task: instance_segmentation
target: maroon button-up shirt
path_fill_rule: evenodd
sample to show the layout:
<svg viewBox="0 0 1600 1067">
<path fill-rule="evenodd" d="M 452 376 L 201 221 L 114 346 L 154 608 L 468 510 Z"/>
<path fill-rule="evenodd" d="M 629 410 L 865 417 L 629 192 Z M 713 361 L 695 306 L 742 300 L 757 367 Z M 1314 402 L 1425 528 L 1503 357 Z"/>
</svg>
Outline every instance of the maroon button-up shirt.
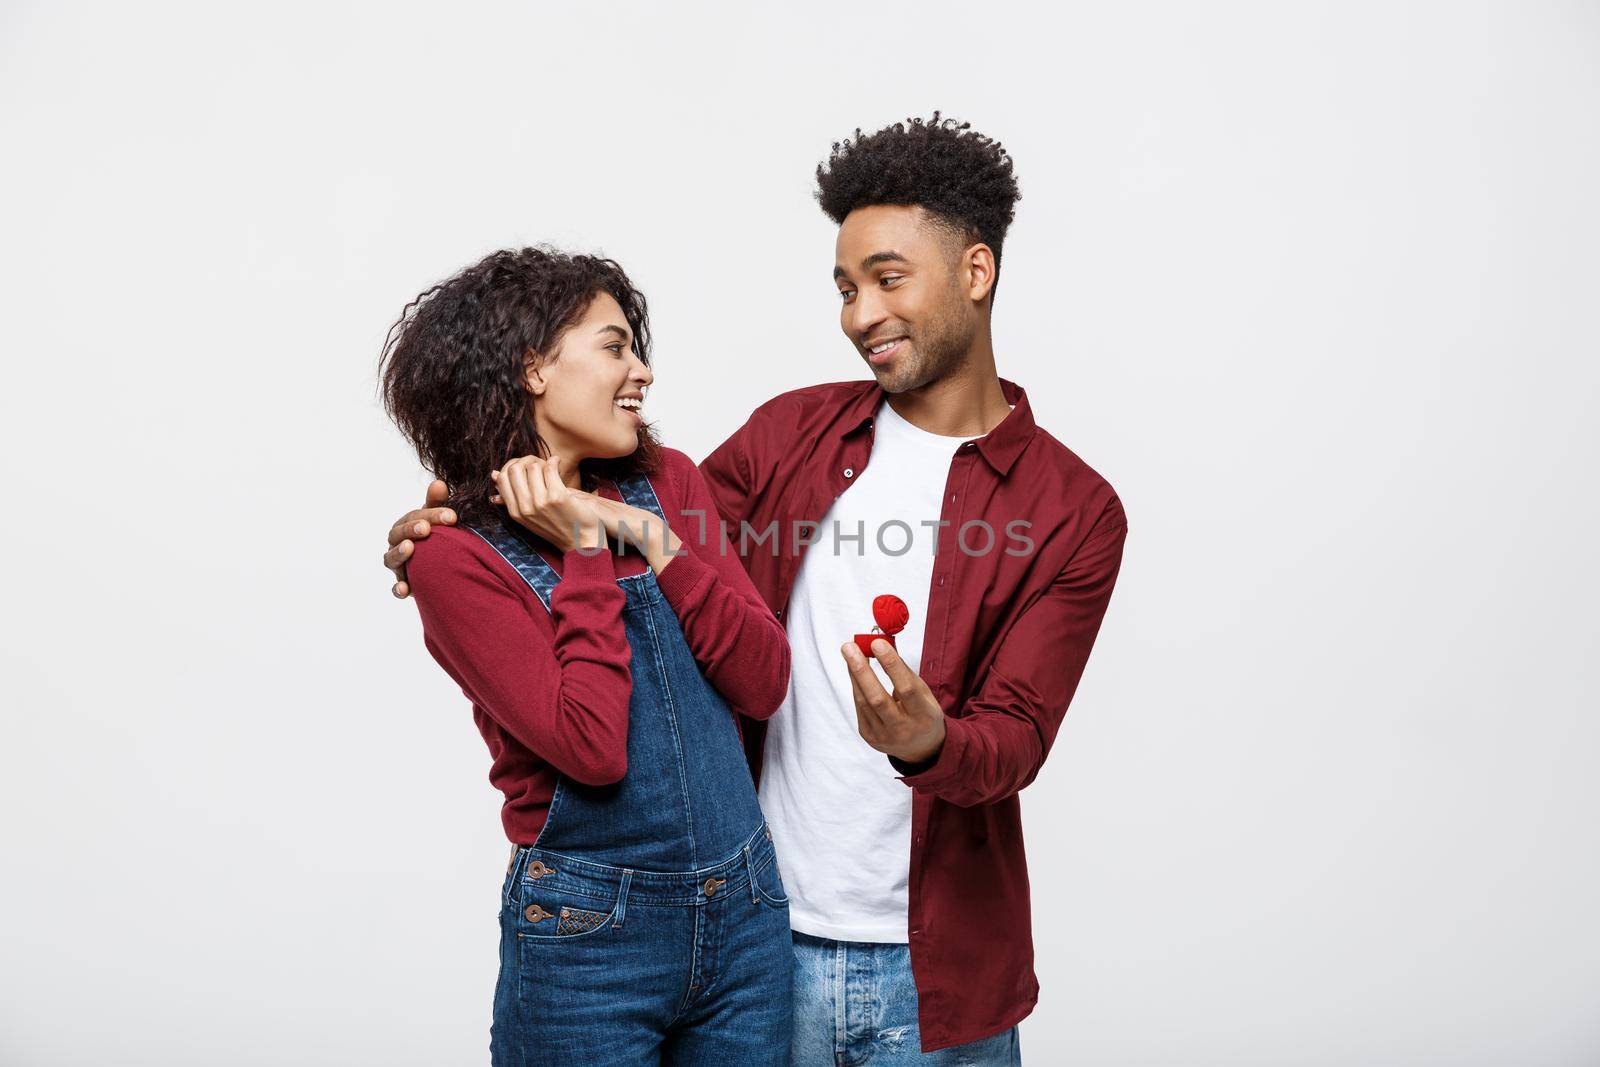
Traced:
<svg viewBox="0 0 1600 1067">
<path fill-rule="evenodd" d="M 1121 503 L 1108 482 L 1035 423 L 1025 391 L 1002 379 L 1010 414 L 984 438 L 951 449 L 919 671 L 947 715 L 944 747 L 930 767 L 896 765 L 913 796 L 908 928 L 924 1052 L 975 1041 L 1005 1030 L 1029 1014 L 1037 1000 L 1027 874 L 1018 792 L 1037 776 L 1084 670 L 1118 575 L 1127 526 Z M 786 393 L 764 404 L 699 466 L 754 585 L 781 621 L 803 557 L 806 523 L 817 523 L 870 460 L 875 412 L 886 395 L 874 380 L 821 385 Z M 766 722 L 743 720 L 752 773 L 759 777 Z M 993 548 L 984 552 L 986 536 L 976 519 L 993 529 Z M 1013 534 L 1020 529 L 1033 544 L 1030 552 Z"/>
</svg>

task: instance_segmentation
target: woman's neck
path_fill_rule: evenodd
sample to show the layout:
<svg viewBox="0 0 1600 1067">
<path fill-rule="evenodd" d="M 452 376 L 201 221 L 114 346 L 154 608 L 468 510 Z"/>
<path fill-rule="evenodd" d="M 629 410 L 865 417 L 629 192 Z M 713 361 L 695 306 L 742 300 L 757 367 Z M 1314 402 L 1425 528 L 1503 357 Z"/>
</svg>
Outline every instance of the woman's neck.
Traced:
<svg viewBox="0 0 1600 1067">
<path fill-rule="evenodd" d="M 558 472 L 562 481 L 568 488 L 577 490 L 582 488 L 581 475 L 579 468 L 583 458 L 570 458 L 563 454 L 558 454 L 560 458 L 558 464 Z"/>
<path fill-rule="evenodd" d="M 540 437 L 544 447 L 544 458 L 554 455 L 559 457 L 558 474 L 564 484 L 571 489 L 582 489 L 579 466 L 586 457 L 579 454 L 577 449 L 568 447 L 565 442 L 541 432 Z"/>
</svg>

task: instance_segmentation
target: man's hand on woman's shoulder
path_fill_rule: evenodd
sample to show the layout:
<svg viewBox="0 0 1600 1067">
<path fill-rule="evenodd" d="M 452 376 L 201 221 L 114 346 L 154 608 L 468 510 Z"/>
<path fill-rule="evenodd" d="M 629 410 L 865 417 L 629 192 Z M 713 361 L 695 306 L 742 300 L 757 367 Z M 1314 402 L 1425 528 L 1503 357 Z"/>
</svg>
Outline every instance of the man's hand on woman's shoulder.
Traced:
<svg viewBox="0 0 1600 1067">
<path fill-rule="evenodd" d="M 448 498 L 448 488 L 443 480 L 435 479 L 427 488 L 423 507 L 407 513 L 392 526 L 388 536 L 389 547 L 384 556 L 385 566 L 392 571 L 396 579 L 392 591 L 394 596 L 401 599 L 409 597 L 411 591 L 407 580 L 406 565 L 414 549 L 414 541 L 428 538 L 433 525 L 454 525 L 457 520 L 455 510 L 441 506 Z"/>
</svg>

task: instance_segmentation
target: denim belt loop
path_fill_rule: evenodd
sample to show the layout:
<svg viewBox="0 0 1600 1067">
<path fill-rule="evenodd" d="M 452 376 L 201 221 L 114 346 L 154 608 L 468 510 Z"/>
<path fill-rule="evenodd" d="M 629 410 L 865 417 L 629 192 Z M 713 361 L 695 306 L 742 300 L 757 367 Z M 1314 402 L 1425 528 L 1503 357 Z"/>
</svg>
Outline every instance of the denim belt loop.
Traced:
<svg viewBox="0 0 1600 1067">
<path fill-rule="evenodd" d="M 622 928 L 624 921 L 627 895 L 633 872 L 631 869 L 625 869 L 620 884 L 613 928 Z"/>
<path fill-rule="evenodd" d="M 757 887 L 757 882 L 751 847 L 747 842 L 743 849 L 751 893 L 752 904 L 760 904 Z"/>
<path fill-rule="evenodd" d="M 518 877 L 516 873 L 516 868 L 522 846 L 513 844 L 502 891 L 502 907 L 509 908 L 520 899 L 517 888 Z"/>
</svg>

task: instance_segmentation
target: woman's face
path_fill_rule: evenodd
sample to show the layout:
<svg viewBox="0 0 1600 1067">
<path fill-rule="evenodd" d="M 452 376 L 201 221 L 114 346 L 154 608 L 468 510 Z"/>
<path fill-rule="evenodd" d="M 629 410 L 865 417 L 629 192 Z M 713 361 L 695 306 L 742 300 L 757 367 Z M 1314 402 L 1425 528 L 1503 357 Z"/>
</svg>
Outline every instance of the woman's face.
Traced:
<svg viewBox="0 0 1600 1067">
<path fill-rule="evenodd" d="M 527 368 L 527 383 L 535 398 L 535 426 L 541 438 L 563 459 L 618 458 L 633 453 L 638 446 L 643 390 L 653 382 L 653 373 L 632 351 L 633 334 L 621 307 L 610 294 L 602 292 L 594 297 L 583 316 L 557 340 L 554 358 Z"/>
</svg>

